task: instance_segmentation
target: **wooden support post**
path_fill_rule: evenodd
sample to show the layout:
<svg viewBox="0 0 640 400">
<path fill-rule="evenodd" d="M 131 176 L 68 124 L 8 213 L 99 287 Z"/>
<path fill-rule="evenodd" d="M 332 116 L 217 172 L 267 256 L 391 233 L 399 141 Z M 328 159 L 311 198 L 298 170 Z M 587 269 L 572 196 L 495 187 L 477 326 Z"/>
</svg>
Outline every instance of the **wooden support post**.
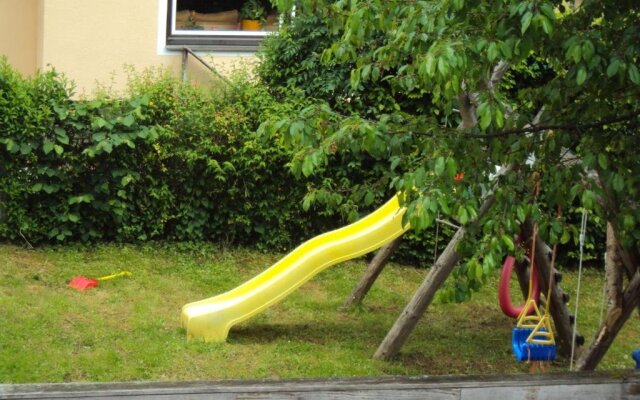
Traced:
<svg viewBox="0 0 640 400">
<path fill-rule="evenodd" d="M 402 235 L 381 248 L 369 264 L 365 272 L 356 287 L 347 298 L 342 308 L 351 308 L 361 303 L 364 298 L 388 262 L 390 258 L 399 246 L 402 240 Z"/>
<path fill-rule="evenodd" d="M 396 356 L 426 310 L 431 303 L 436 292 L 442 285 L 460 259 L 459 255 L 456 250 L 458 244 L 466 234 L 466 228 L 463 226 L 458 229 L 453 237 L 435 263 L 430 269 L 425 279 L 416 292 L 382 342 L 375 353 L 373 358 L 387 360 Z M 475 224 L 483 218 L 495 202 L 495 196 L 491 193 L 485 199 L 478 213 L 478 218 L 472 223 Z"/>
</svg>

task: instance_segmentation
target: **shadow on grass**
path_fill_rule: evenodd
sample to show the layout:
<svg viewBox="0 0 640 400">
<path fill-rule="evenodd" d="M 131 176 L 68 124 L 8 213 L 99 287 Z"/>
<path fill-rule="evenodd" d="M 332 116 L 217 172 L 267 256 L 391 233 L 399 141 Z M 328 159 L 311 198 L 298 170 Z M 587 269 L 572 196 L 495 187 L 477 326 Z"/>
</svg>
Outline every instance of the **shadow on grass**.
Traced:
<svg viewBox="0 0 640 400">
<path fill-rule="evenodd" d="M 363 342 L 381 340 L 387 332 L 387 328 L 381 325 L 371 326 L 364 324 L 322 322 L 317 324 L 309 323 L 302 323 L 284 324 L 280 323 L 243 325 L 232 329 L 229 336 L 231 342 L 239 344 L 260 344 L 291 340 L 301 340 L 317 344 L 328 344 L 337 342 L 358 340 Z"/>
</svg>

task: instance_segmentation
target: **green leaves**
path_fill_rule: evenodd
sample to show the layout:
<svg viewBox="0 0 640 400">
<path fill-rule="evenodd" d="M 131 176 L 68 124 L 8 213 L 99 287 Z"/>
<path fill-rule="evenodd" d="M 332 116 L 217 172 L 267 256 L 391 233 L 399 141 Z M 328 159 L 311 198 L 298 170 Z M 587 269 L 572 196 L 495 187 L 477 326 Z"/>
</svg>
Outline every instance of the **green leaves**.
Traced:
<svg viewBox="0 0 640 400">
<path fill-rule="evenodd" d="M 533 17 L 533 13 L 530 11 L 526 11 L 521 18 L 521 34 L 525 33 L 529 27 Z"/>
<path fill-rule="evenodd" d="M 566 58 L 569 59 L 573 60 L 573 62 L 577 64 L 581 61 L 582 57 L 582 47 L 575 37 L 571 39 L 573 39 L 566 52 Z"/>
<path fill-rule="evenodd" d="M 578 86 L 582 85 L 585 81 L 587 77 L 587 73 L 586 68 L 584 65 L 580 65 L 580 67 L 578 69 L 576 76 L 576 82 Z"/>
<path fill-rule="evenodd" d="M 504 234 L 500 236 L 502 241 L 510 252 L 512 252 L 515 250 L 515 246 L 513 241 L 511 237 L 508 235 Z"/>
<path fill-rule="evenodd" d="M 630 64 L 628 70 L 629 79 L 635 84 L 640 86 L 640 73 L 636 65 L 634 64 Z"/>
<path fill-rule="evenodd" d="M 544 33 L 548 35 L 549 36 L 552 34 L 553 30 L 552 20 L 543 15 L 537 15 L 536 17 L 536 21 L 541 27 Z"/>
<path fill-rule="evenodd" d="M 617 74 L 621 65 L 621 62 L 619 58 L 615 57 L 614 56 L 611 61 L 606 70 L 607 76 L 611 78 Z"/>
<path fill-rule="evenodd" d="M 304 176 L 306 177 L 310 176 L 313 172 L 314 167 L 314 163 L 312 157 L 305 157 L 302 164 L 301 170 Z"/>
<path fill-rule="evenodd" d="M 595 48 L 592 42 L 588 39 L 587 39 L 582 42 L 581 47 L 582 58 L 587 62 L 591 60 L 595 53 Z"/>
<path fill-rule="evenodd" d="M 3 139 L 4 142 L 7 150 L 8 151 L 13 154 L 17 153 L 20 149 L 20 145 L 16 143 L 13 139 L 9 138 Z"/>
<path fill-rule="evenodd" d="M 437 175 L 442 175 L 445 169 L 445 161 L 444 157 L 438 157 L 436 160 L 434 169 L 434 173 Z"/>
<path fill-rule="evenodd" d="M 63 128 L 58 127 L 54 127 L 54 132 L 56 136 L 57 141 L 63 144 L 68 145 L 69 143 L 69 138 L 66 132 Z"/>
<path fill-rule="evenodd" d="M 597 157 L 599 167 L 604 170 L 608 169 L 608 162 L 607 157 L 605 153 L 599 153 Z"/>
<path fill-rule="evenodd" d="M 122 123 L 124 126 L 129 128 L 130 127 L 135 123 L 135 118 L 132 114 L 128 114 L 122 119 Z"/>
<path fill-rule="evenodd" d="M 90 203 L 95 200 L 94 196 L 91 194 L 81 194 L 83 195 L 78 195 L 69 197 L 67 201 L 69 205 L 79 204 L 86 203 Z"/>
<path fill-rule="evenodd" d="M 589 210 L 593 210 L 595 207 L 597 201 L 597 197 L 595 192 L 592 190 L 588 190 L 587 188 L 582 194 L 581 201 L 584 207 Z"/>
<path fill-rule="evenodd" d="M 498 46 L 496 42 L 492 42 L 488 44 L 487 53 L 487 59 L 491 62 L 492 62 L 496 61 L 499 55 L 499 51 Z"/>
<path fill-rule="evenodd" d="M 131 174 L 127 174 L 121 178 L 121 185 L 124 187 L 128 185 L 130 183 L 135 179 Z"/>
<path fill-rule="evenodd" d="M 449 65 L 447 61 L 444 57 L 439 57 L 437 63 L 437 69 L 439 73 L 442 77 L 447 77 L 449 74 L 450 69 Z"/>
<path fill-rule="evenodd" d="M 483 102 L 477 107 L 476 112 L 479 118 L 479 125 L 482 130 L 486 130 L 490 126 L 492 119 L 492 112 L 491 105 L 487 102 Z"/>
<path fill-rule="evenodd" d="M 43 145 L 43 150 L 45 154 L 49 154 L 53 149 L 54 148 L 54 144 L 52 141 L 46 140 Z"/>
</svg>

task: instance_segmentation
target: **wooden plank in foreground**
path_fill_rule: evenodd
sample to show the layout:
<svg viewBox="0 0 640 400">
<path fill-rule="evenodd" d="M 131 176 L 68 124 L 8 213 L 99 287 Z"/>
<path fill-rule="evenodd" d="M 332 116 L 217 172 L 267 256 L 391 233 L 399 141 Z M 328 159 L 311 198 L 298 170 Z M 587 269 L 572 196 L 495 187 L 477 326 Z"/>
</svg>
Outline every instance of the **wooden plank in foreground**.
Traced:
<svg viewBox="0 0 640 400">
<path fill-rule="evenodd" d="M 0 399 L 133 399 L 137 400 L 156 399 L 170 400 L 175 399 L 198 400 L 203 399 L 301 399 L 308 400 L 345 399 L 421 399 L 426 400 L 543 399 L 554 400 L 583 399 L 640 400 L 640 372 L 630 371 L 609 373 L 569 373 L 555 374 L 460 377 L 451 376 L 441 377 L 398 377 L 310 380 L 266 381 L 161 382 L 101 383 L 38 384 L 0 384 Z"/>
</svg>

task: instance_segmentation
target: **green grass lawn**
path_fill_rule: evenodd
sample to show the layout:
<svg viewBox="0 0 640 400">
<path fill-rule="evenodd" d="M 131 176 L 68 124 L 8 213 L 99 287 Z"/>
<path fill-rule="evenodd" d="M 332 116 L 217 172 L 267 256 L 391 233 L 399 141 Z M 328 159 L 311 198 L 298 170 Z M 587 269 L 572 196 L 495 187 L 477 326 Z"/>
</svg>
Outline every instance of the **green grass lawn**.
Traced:
<svg viewBox="0 0 640 400">
<path fill-rule="evenodd" d="M 280 257 L 247 250 L 222 250 L 212 246 L 127 246 L 115 245 L 55 247 L 33 250 L 7 245 L 0 246 L 0 383 L 88 381 L 180 380 L 446 374 L 483 374 L 527 372 L 528 366 L 513 361 L 510 349 L 511 320 L 500 313 L 496 298 L 497 277 L 466 304 L 434 304 L 420 322 L 397 360 L 386 362 L 373 360 L 371 356 L 425 275 L 426 270 L 396 265 L 389 266 L 376 283 L 362 307 L 348 311 L 340 310 L 341 304 L 357 282 L 366 265 L 363 260 L 341 264 L 322 273 L 276 306 L 232 329 L 227 343 L 187 342 L 179 321 L 181 307 L 186 303 L 221 293 L 252 277 L 276 261 Z M 590 341 L 599 322 L 603 279 L 600 272 L 587 271 L 582 283 L 579 329 Z M 640 347 L 640 326 L 638 315 L 634 314 L 601 364 L 600 369 L 632 368 L 631 350 Z M 102 283 L 98 288 L 82 292 L 67 287 L 67 282 L 76 275 L 98 277 L 122 270 L 132 271 L 133 276 Z M 575 274 L 565 273 L 563 286 L 571 295 L 576 285 Z M 567 370 L 567 360 L 558 360 L 550 370 Z"/>
</svg>

